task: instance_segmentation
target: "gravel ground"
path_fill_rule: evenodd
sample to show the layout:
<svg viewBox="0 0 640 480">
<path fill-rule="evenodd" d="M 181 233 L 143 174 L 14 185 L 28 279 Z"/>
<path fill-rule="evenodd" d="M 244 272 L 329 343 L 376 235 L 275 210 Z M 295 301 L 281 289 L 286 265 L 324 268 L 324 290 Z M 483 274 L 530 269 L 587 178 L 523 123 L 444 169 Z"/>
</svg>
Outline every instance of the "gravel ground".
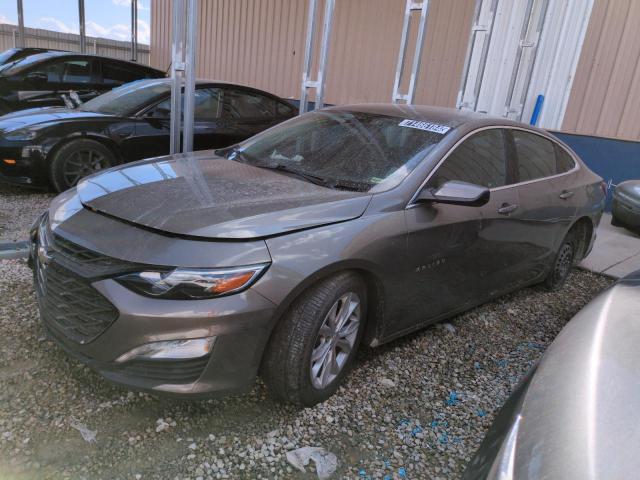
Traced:
<svg viewBox="0 0 640 480">
<path fill-rule="evenodd" d="M 285 452 L 304 446 L 321 446 L 336 454 L 339 463 L 335 478 L 456 478 L 461 474 L 497 411 L 516 384 L 570 318 L 598 292 L 610 283 L 610 279 L 583 271 L 574 272 L 562 292 L 548 293 L 536 288 L 526 289 L 380 348 L 361 351 L 355 369 L 335 397 L 313 408 L 299 409 L 274 403 L 260 382 L 245 396 L 216 400 L 184 402 L 130 392 L 110 385 L 77 361 L 71 359 L 44 337 L 38 318 L 29 269 L 23 260 L 0 261 L 0 478 L 172 479 L 245 478 L 318 478 L 314 474 L 297 472 L 286 462 Z M 87 443 L 76 428 L 79 422 L 95 433 L 95 442 Z M 23 232 L 24 224 L 10 226 L 12 232 Z"/>
<path fill-rule="evenodd" d="M 0 241 L 14 241 L 27 240 L 29 229 L 37 214 L 45 210 L 54 196 L 55 195 L 46 191 L 14 186 L 0 181 Z"/>
</svg>

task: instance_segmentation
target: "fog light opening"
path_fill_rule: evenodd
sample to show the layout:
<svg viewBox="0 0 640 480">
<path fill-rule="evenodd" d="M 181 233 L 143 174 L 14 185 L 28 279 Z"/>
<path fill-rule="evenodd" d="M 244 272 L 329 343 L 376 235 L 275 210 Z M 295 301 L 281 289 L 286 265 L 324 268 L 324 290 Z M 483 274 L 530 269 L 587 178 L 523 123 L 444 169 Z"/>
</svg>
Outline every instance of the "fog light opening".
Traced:
<svg viewBox="0 0 640 480">
<path fill-rule="evenodd" d="M 187 339 L 163 341 L 149 343 L 135 348 L 117 358 L 115 363 L 122 363 L 133 360 L 183 360 L 199 358 L 210 354 L 216 339 L 216 336 L 196 339 Z"/>
</svg>

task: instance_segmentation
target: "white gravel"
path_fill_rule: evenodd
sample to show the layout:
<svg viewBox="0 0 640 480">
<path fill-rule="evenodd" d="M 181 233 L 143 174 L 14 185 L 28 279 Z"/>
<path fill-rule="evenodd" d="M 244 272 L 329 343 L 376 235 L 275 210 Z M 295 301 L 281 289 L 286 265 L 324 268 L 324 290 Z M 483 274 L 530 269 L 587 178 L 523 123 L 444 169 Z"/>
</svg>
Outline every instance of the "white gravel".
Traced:
<svg viewBox="0 0 640 480">
<path fill-rule="evenodd" d="M 526 289 L 380 348 L 362 351 L 353 372 L 335 397 L 313 408 L 301 409 L 272 402 L 260 381 L 246 396 L 214 400 L 184 402 L 130 392 L 110 385 L 45 338 L 38 319 L 30 271 L 23 260 L 0 261 L 0 478 L 169 479 L 258 478 L 316 478 L 313 460 L 303 474 L 287 463 L 286 452 L 303 447 L 321 447 L 336 455 L 338 466 L 333 478 L 456 478 L 461 474 L 496 412 L 521 377 L 540 356 L 566 322 L 597 293 L 611 282 L 608 278 L 576 270 L 562 292 L 548 293 L 536 288 Z M 1 238 L 21 239 L 32 220 L 25 217 L 45 206 L 48 199 L 40 194 L 0 191 Z M 95 433 L 95 442 L 85 442 L 77 425 Z"/>
</svg>

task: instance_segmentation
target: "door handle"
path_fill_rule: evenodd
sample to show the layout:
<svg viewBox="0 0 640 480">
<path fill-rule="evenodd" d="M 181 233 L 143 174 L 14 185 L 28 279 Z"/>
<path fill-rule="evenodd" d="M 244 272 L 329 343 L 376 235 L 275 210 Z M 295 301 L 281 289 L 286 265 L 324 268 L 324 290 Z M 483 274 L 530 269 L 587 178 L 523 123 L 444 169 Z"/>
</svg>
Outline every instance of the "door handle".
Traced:
<svg viewBox="0 0 640 480">
<path fill-rule="evenodd" d="M 565 200 L 573 196 L 574 194 L 574 192 L 572 191 L 564 190 L 559 194 L 559 198 Z"/>
<path fill-rule="evenodd" d="M 507 204 L 505 203 L 496 211 L 500 214 L 507 215 L 512 212 L 516 210 L 519 206 L 516 204 Z"/>
</svg>

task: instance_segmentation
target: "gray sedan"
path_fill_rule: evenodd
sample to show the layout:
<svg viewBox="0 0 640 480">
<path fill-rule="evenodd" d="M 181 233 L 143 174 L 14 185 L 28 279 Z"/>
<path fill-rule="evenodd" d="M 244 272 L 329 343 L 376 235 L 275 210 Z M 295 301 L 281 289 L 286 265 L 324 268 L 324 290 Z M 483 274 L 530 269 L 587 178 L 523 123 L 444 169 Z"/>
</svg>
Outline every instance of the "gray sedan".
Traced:
<svg viewBox="0 0 640 480">
<path fill-rule="evenodd" d="M 562 479 L 607 480 L 636 478 L 640 467 L 637 449 L 640 438 L 640 425 L 638 421 L 640 356 L 637 351 L 640 335 L 638 316 L 640 309 L 640 270 L 631 274 L 597 297 L 571 320 L 550 346 L 539 363 L 523 380 L 501 410 L 463 476 L 463 480 L 534 479 Z"/>
<path fill-rule="evenodd" d="M 186 396 L 245 391 L 260 373 L 275 398 L 310 406 L 331 396 L 342 382 L 360 344 L 376 346 L 524 286 L 543 282 L 550 289 L 560 288 L 572 266 L 589 253 L 602 212 L 605 186 L 566 145 L 542 130 L 505 120 L 448 109 L 392 105 L 353 105 L 317 111 L 289 120 L 231 148 L 158 158 L 120 166 L 89 177 L 56 198 L 32 231 L 32 262 L 44 329 L 67 351 L 99 371 L 107 379 L 134 389 Z"/>
</svg>

